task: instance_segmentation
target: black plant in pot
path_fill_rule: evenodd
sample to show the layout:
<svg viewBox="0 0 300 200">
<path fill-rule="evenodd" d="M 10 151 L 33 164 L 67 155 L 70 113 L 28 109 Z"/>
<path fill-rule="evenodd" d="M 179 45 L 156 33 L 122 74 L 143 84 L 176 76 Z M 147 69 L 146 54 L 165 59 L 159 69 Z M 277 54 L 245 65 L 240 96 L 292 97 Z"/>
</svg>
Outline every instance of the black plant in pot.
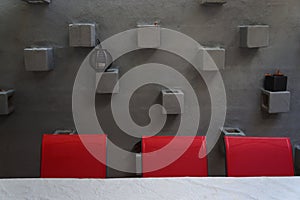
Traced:
<svg viewBox="0 0 300 200">
<path fill-rule="evenodd" d="M 282 91 L 286 91 L 287 89 L 287 83 L 288 77 L 286 76 L 278 70 L 277 70 L 275 74 L 267 74 L 265 75 L 264 88 L 266 90 L 274 92 Z"/>
</svg>

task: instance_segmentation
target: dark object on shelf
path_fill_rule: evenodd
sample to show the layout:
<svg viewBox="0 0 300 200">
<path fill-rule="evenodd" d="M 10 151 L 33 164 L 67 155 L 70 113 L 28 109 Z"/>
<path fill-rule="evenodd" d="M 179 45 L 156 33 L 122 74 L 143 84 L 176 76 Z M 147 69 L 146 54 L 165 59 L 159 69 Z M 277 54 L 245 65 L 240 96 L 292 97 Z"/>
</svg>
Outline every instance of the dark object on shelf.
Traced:
<svg viewBox="0 0 300 200">
<path fill-rule="evenodd" d="M 266 90 L 274 92 L 282 91 L 286 91 L 287 89 L 287 83 L 288 77 L 283 75 L 279 70 L 274 74 L 272 76 L 271 74 L 267 74 L 265 75 L 264 88 Z"/>
</svg>

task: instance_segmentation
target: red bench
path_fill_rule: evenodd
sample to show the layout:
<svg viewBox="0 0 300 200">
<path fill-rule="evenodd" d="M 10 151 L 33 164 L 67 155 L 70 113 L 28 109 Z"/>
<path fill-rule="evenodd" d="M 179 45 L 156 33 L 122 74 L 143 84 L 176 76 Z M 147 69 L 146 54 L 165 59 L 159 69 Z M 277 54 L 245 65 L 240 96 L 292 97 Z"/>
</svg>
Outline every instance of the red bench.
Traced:
<svg viewBox="0 0 300 200">
<path fill-rule="evenodd" d="M 205 137 L 176 136 L 176 140 L 174 136 L 157 136 L 153 137 L 146 137 L 142 138 L 142 173 L 143 177 L 183 177 L 187 176 L 192 177 L 201 177 L 208 176 L 208 169 L 207 162 Z M 178 159 L 163 168 L 159 168 L 160 165 L 160 164 L 177 155 L 181 155 Z M 199 153 L 201 149 L 202 146 L 202 152 L 205 152 L 202 158 L 199 157 Z M 171 143 L 172 141 L 172 145 L 170 148 L 165 146 Z M 158 151 L 163 148 L 163 153 Z M 158 167 L 158 169 L 154 171 L 151 170 Z M 187 148 L 185 151 L 185 146 Z"/>
<path fill-rule="evenodd" d="M 240 177 L 263 176 L 294 176 L 294 171 L 292 151 L 292 147 L 289 138 L 281 138 L 259 137 L 247 137 L 225 136 L 226 159 L 227 175 L 231 177 Z"/>
<path fill-rule="evenodd" d="M 42 148 L 41 173 L 41 178 L 106 178 L 106 163 L 102 163 L 98 160 L 106 161 L 106 135 L 95 135 L 43 135 Z M 89 151 L 93 151 L 93 155 L 89 152 Z M 86 146 L 88 145 L 88 151 Z"/>
</svg>

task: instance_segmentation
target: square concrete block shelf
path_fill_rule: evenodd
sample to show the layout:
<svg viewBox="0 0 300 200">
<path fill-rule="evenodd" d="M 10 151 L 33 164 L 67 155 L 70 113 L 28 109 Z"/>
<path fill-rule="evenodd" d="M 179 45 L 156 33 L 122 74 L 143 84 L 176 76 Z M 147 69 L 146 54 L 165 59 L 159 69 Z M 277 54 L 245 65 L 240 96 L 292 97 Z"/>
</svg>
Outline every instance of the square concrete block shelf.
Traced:
<svg viewBox="0 0 300 200">
<path fill-rule="evenodd" d="M 119 82 L 118 84 L 119 78 L 119 69 L 109 69 L 104 72 L 97 72 L 96 75 L 96 93 L 99 94 L 114 94 L 119 93 Z"/>
<path fill-rule="evenodd" d="M 221 5 L 227 2 L 226 0 L 200 0 L 202 5 Z"/>
<path fill-rule="evenodd" d="M 136 156 L 136 175 L 140 176 L 141 174 L 142 176 L 142 154 L 141 153 L 137 153 Z"/>
<path fill-rule="evenodd" d="M 27 71 L 48 71 L 53 69 L 54 68 L 53 55 L 53 48 L 25 48 L 24 51 L 24 53 L 25 67 Z"/>
<path fill-rule="evenodd" d="M 184 112 L 184 93 L 180 90 L 163 90 L 162 93 L 162 103 L 164 108 L 163 110 L 163 114 L 174 115 L 179 114 L 183 114 Z"/>
<path fill-rule="evenodd" d="M 9 90 L 7 91 L 0 91 L 0 115 L 7 115 L 11 113 L 12 111 L 13 113 L 14 108 L 13 104 L 12 99 L 13 96 L 15 91 L 13 90 Z"/>
<path fill-rule="evenodd" d="M 95 24 L 89 23 L 78 23 L 76 24 L 69 24 L 69 43 L 71 47 L 94 47 L 96 44 L 96 28 Z"/>
<path fill-rule="evenodd" d="M 269 46 L 269 26 L 267 25 L 248 25 L 244 26 L 240 26 L 240 45 L 241 47 L 250 48 L 256 48 L 265 47 Z"/>
<path fill-rule="evenodd" d="M 222 129 L 221 127 L 221 131 L 223 135 L 224 136 L 246 136 L 244 132 L 240 129 L 239 128 L 223 127 Z"/>
<path fill-rule="evenodd" d="M 216 71 L 219 69 L 224 69 L 225 67 L 225 50 L 224 48 L 216 47 L 202 47 L 199 49 L 200 63 L 200 69 L 204 71 Z"/>
<path fill-rule="evenodd" d="M 139 48 L 159 48 L 161 43 L 161 29 L 159 25 L 138 25 L 138 37 L 137 39 Z"/>
<path fill-rule="evenodd" d="M 22 0 L 25 1 L 30 4 L 47 4 L 51 3 L 51 0 Z"/>
<path fill-rule="evenodd" d="M 271 114 L 280 113 L 289 112 L 290 108 L 290 93 L 289 91 L 273 92 L 272 92 L 262 89 L 262 109 L 266 111 Z"/>
</svg>

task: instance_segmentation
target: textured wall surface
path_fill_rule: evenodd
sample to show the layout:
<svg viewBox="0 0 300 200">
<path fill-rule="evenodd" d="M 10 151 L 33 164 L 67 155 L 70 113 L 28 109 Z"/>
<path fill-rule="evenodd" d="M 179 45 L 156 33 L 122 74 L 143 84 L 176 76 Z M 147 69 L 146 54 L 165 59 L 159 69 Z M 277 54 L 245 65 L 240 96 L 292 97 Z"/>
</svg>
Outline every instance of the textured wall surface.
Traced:
<svg viewBox="0 0 300 200">
<path fill-rule="evenodd" d="M 226 87 L 228 106 L 226 122 L 225 126 L 240 127 L 247 135 L 258 136 L 290 136 L 293 144 L 300 143 L 300 125 L 299 121 L 300 105 L 300 83 L 299 79 L 300 67 L 300 0 L 263 0 L 259 1 L 241 0 L 230 0 L 222 6 L 212 7 L 201 6 L 198 0 L 163 0 L 159 1 L 147 0 L 54 0 L 50 5 L 31 5 L 19 0 L 0 0 L 0 88 L 8 89 L 12 88 L 16 89 L 15 102 L 15 112 L 9 116 L 0 116 L 0 177 L 39 177 L 41 140 L 42 134 L 51 132 L 58 128 L 75 128 L 72 113 L 72 89 L 76 74 L 84 58 L 92 50 L 88 48 L 70 48 L 68 42 L 68 24 L 81 22 L 96 23 L 97 36 L 101 41 L 114 34 L 136 27 L 136 22 L 160 20 L 161 26 L 179 31 L 193 38 L 203 45 L 210 46 L 220 46 L 226 48 L 226 67 L 221 72 Z M 180 58 L 166 52 L 147 50 L 133 52 L 118 59 L 115 64 L 120 66 L 120 75 L 139 64 L 156 61 L 173 67 L 181 71 L 194 87 L 200 100 L 201 110 L 200 134 L 207 129 L 209 118 L 210 101 L 206 86 L 201 77 L 195 74 L 191 66 Z M 268 72 L 273 72 L 278 68 L 289 77 L 288 88 L 291 93 L 291 112 L 278 115 L 268 115 L 261 112 L 260 105 L 260 91 L 264 74 Z M 96 96 L 96 107 L 99 120 L 112 141 L 125 149 L 131 149 L 138 139 L 125 135 L 112 121 L 110 109 L 110 97 L 100 98 Z M 55 70 L 50 72 L 26 72 L 23 59 L 23 48 L 32 46 L 50 46 L 54 47 Z M 161 87 L 156 85 L 148 85 L 140 88 L 131 99 L 132 118 L 139 124 L 144 125 L 149 123 L 148 110 L 151 105 L 159 100 Z M 245 24 L 268 24 L 270 28 L 270 44 L 268 48 L 254 49 L 244 49 L 239 47 L 239 31 L 238 26 Z M 162 135 L 174 132 L 178 126 L 178 117 L 171 117 L 161 132 Z M 109 176 L 129 176 L 110 169 Z"/>
</svg>

